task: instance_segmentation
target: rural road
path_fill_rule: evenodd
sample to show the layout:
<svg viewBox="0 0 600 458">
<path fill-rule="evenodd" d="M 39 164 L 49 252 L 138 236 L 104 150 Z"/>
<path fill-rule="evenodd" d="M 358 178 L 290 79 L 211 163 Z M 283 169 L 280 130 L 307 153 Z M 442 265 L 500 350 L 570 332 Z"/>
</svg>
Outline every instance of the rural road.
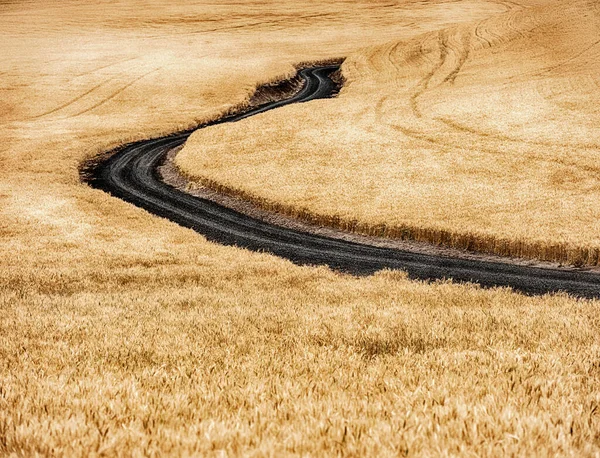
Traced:
<svg viewBox="0 0 600 458">
<path fill-rule="evenodd" d="M 212 241 L 275 254 L 299 264 L 322 265 L 354 274 L 370 274 L 385 268 L 406 270 L 410 278 L 428 280 L 449 278 L 461 282 L 474 282 L 486 287 L 507 286 L 528 294 L 540 294 L 563 291 L 578 297 L 600 298 L 600 274 L 578 270 L 541 268 L 506 263 L 431 255 L 361 244 L 302 232 L 273 225 L 242 214 L 207 200 L 184 193 L 161 181 L 158 170 L 171 150 L 183 144 L 192 132 L 190 131 L 162 138 L 137 142 L 126 146 L 88 171 L 85 179 L 90 185 L 186 227 L 194 229 Z M 335 86 L 329 76 L 338 67 L 328 66 L 301 70 L 299 74 L 304 81 L 303 89 L 292 98 L 267 104 L 244 113 L 220 120 L 214 123 L 234 122 L 287 104 L 303 102 L 331 96 Z"/>
</svg>

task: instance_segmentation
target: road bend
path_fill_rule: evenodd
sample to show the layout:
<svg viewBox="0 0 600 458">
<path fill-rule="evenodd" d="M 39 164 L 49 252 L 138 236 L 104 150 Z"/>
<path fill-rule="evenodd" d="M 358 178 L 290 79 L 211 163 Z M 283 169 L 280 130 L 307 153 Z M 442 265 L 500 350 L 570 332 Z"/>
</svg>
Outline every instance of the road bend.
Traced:
<svg viewBox="0 0 600 458">
<path fill-rule="evenodd" d="M 573 269 L 545 268 L 474 259 L 457 258 L 368 245 L 313 234 L 278 226 L 243 214 L 208 200 L 185 193 L 163 182 L 158 171 L 170 151 L 184 144 L 193 130 L 160 138 L 142 141 L 127 145 L 86 171 L 84 180 L 92 186 L 140 207 L 154 214 L 195 230 L 211 241 L 270 253 L 304 265 L 326 265 L 338 270 L 357 275 L 368 275 L 382 269 L 399 269 L 407 271 L 409 278 L 423 280 L 452 279 L 457 282 L 473 282 L 485 287 L 509 287 L 527 294 L 539 294 L 565 292 L 577 297 L 600 298 L 600 275 L 589 271 Z M 330 76 L 340 67 L 336 66 L 320 66 L 301 70 L 298 75 L 303 83 L 301 90 L 288 99 L 268 103 L 245 112 L 227 117 L 207 125 L 238 121 L 286 105 L 331 97 L 337 87 Z"/>
</svg>

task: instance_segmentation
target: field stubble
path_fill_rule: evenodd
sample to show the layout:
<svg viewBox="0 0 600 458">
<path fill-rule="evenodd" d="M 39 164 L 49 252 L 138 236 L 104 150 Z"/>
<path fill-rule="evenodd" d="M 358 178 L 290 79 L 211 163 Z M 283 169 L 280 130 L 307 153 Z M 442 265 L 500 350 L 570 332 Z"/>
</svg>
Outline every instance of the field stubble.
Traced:
<svg viewBox="0 0 600 458">
<path fill-rule="evenodd" d="M 289 454 L 340 455 L 540 454 L 597 455 L 599 451 L 600 326 L 597 302 L 575 300 L 566 296 L 526 297 L 504 290 L 482 290 L 472 285 L 411 283 L 402 273 L 382 272 L 370 278 L 352 278 L 321 268 L 299 267 L 271 256 L 208 243 L 202 237 L 79 183 L 78 168 L 84 161 L 119 144 L 189 127 L 244 103 L 257 84 L 291 74 L 291 63 L 346 55 L 359 47 L 448 27 L 453 21 L 482 19 L 507 9 L 503 5 L 483 2 L 344 2 L 294 2 L 215 4 L 158 1 L 89 3 L 53 1 L 0 2 L 0 38 L 4 55 L 0 63 L 0 405 L 0 454 L 11 456 L 54 455 L 59 456 L 201 454 L 285 455 Z M 301 119 L 310 119 L 315 111 L 307 105 Z"/>
</svg>

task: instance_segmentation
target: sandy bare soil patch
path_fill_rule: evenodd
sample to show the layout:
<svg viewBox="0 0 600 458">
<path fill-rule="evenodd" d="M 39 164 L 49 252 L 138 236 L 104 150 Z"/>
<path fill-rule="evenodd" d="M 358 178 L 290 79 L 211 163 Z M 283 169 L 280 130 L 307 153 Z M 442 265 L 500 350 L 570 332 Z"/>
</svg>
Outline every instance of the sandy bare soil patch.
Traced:
<svg viewBox="0 0 600 458">
<path fill-rule="evenodd" d="M 507 9 L 500 4 L 479 2 L 344 2 L 253 2 L 113 1 L 89 2 L 48 0 L 0 3 L 0 311 L 0 455 L 18 456 L 181 455 L 345 455 L 534 454 L 593 455 L 599 451 L 600 327 L 597 302 L 574 300 L 563 296 L 528 298 L 503 290 L 483 291 L 477 287 L 409 282 L 400 272 L 359 279 L 340 275 L 323 268 L 301 268 L 271 256 L 211 244 L 195 234 L 79 183 L 78 167 L 86 158 L 126 141 L 158 135 L 213 117 L 244 101 L 257 84 L 289 73 L 293 62 L 348 54 L 358 48 L 449 26 L 452 22 L 490 16 Z M 309 119 L 314 111 L 307 106 L 302 119 Z"/>
</svg>

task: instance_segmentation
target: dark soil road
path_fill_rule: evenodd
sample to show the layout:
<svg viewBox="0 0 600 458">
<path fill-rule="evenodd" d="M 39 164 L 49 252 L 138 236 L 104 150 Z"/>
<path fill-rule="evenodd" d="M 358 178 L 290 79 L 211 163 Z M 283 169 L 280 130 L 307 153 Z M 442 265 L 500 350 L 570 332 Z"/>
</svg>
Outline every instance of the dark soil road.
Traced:
<svg viewBox="0 0 600 458">
<path fill-rule="evenodd" d="M 150 212 L 197 231 L 212 241 L 272 253 L 297 263 L 315 265 L 324 264 L 339 270 L 360 275 L 369 274 L 385 268 L 406 270 L 413 279 L 451 279 L 461 282 L 474 282 L 486 287 L 507 286 L 528 294 L 541 294 L 562 291 L 581 297 L 600 297 L 600 274 L 570 269 L 551 269 L 480 260 L 447 257 L 373 246 L 320 236 L 278 226 L 252 218 L 207 200 L 184 193 L 162 182 L 158 170 L 169 151 L 183 144 L 192 132 L 185 132 L 162 138 L 144 141 L 128 145 L 95 166 L 86 168 L 85 180 L 93 186 L 145 209 Z M 291 98 L 267 104 L 244 113 L 229 117 L 213 123 L 235 122 L 250 116 L 285 105 L 329 97 L 336 87 L 329 75 L 338 67 L 328 66 L 301 70 L 299 75 L 304 81 L 303 89 Z"/>
</svg>

